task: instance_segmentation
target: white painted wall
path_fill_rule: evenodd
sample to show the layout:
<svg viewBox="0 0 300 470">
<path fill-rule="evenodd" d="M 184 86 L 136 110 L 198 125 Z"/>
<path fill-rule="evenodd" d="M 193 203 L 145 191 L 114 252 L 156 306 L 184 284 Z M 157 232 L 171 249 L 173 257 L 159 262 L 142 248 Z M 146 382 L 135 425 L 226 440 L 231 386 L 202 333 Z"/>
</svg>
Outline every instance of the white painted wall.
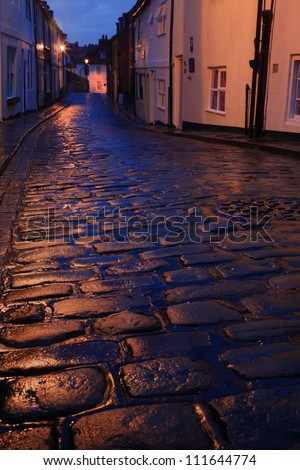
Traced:
<svg viewBox="0 0 300 470">
<path fill-rule="evenodd" d="M 12 2 L 9 0 L 1 0 L 0 5 L 0 34 L 1 38 L 0 43 L 0 60 L 1 87 L 0 108 L 0 119 L 5 119 L 16 114 L 36 109 L 36 66 L 35 51 L 34 28 L 34 23 L 32 1 L 30 5 L 31 9 L 31 21 L 26 14 L 26 4 L 25 0 L 16 0 Z M 17 103 L 8 105 L 7 102 L 7 47 L 16 48 L 15 69 L 15 98 L 20 100 Z"/>
<path fill-rule="evenodd" d="M 269 89 L 268 95 L 266 129 L 274 131 L 300 133 L 300 121 L 299 117 L 290 117 L 290 106 L 292 82 L 293 64 L 293 59 L 298 58 L 300 61 L 300 30 L 299 26 L 300 4 L 299 0 L 285 0 L 276 2 L 276 6 L 273 35 L 272 50 L 270 62 Z M 275 64 L 275 70 L 276 74 L 272 71 Z"/>
<path fill-rule="evenodd" d="M 106 65 L 101 64 L 103 65 L 90 65 L 89 68 L 89 77 L 90 91 L 91 93 L 95 93 L 106 94 L 107 90 L 107 69 Z"/>
<path fill-rule="evenodd" d="M 220 1 L 210 0 L 185 0 L 184 21 L 184 73 L 183 120 L 192 123 L 221 126 L 244 127 L 245 115 L 245 88 L 247 83 L 251 86 L 252 74 L 248 61 L 254 57 L 254 43 L 257 8 L 257 0 L 242 1 L 238 0 L 224 0 Z M 210 111 L 210 95 L 211 73 L 212 67 L 226 66 L 227 77 L 226 96 L 226 106 L 224 114 Z M 195 58 L 195 73 L 189 73 L 188 62 L 190 58 Z M 190 52 L 190 37 L 193 37 L 194 51 Z"/>
<path fill-rule="evenodd" d="M 136 84 L 138 84 L 138 75 L 145 74 L 145 87 L 143 99 L 136 99 L 136 109 L 138 117 L 150 124 L 152 124 L 158 121 L 164 124 L 168 124 L 168 108 L 169 104 L 168 100 L 169 78 L 169 57 L 170 35 L 170 0 L 150 0 L 147 7 L 135 17 L 135 68 Z M 158 35 L 158 21 L 155 16 L 161 4 L 166 4 L 166 34 Z M 165 80 L 165 92 L 164 107 L 159 106 L 158 97 L 158 80 Z"/>
</svg>

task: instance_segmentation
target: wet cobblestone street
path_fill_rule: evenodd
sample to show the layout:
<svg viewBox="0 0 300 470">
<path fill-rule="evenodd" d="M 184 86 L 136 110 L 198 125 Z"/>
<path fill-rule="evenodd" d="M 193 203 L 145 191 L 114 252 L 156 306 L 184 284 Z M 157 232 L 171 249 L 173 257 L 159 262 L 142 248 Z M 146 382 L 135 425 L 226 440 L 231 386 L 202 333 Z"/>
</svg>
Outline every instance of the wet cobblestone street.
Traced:
<svg viewBox="0 0 300 470">
<path fill-rule="evenodd" d="M 123 123 L 102 101 L 99 95 L 76 95 L 72 104 L 29 136 L 0 178 L 0 270 L 2 277 L 0 344 L 0 449 L 300 449 L 300 443 L 300 167 L 297 159 L 142 131 Z"/>
</svg>

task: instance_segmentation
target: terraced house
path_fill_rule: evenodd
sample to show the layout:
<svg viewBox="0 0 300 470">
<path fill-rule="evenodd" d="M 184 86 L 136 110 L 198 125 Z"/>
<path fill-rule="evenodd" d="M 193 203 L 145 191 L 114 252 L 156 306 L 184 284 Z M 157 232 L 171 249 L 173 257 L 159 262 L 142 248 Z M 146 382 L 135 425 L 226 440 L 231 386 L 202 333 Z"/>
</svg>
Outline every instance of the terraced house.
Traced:
<svg viewBox="0 0 300 470">
<path fill-rule="evenodd" d="M 46 1 L 34 0 L 0 0 L 0 52 L 1 56 L 0 69 L 0 82 L 1 86 L 0 103 L 0 116 L 1 120 L 34 110 L 40 107 L 51 104 L 65 91 L 65 67 L 64 44 L 66 37 L 53 18 L 53 14 Z"/>
<path fill-rule="evenodd" d="M 264 132 L 287 133 L 292 136 L 298 135 L 300 128 L 300 49 L 300 33 L 296 23 L 299 13 L 299 2 L 292 0 L 248 0 L 243 2 L 237 0 L 145 0 L 142 4 L 138 4 L 134 12 L 135 78 L 135 99 L 137 116 L 150 124 L 158 122 L 177 128 L 218 130 L 248 132 L 251 137 L 260 137 Z"/>
</svg>

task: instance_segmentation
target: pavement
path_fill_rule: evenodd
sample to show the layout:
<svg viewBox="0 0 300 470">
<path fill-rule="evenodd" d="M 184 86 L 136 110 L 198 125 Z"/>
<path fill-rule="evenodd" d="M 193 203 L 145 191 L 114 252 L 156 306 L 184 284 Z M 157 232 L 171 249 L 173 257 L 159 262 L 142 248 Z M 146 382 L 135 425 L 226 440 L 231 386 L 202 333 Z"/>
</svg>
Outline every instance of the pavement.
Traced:
<svg viewBox="0 0 300 470">
<path fill-rule="evenodd" d="M 0 177 L 0 257 L 2 269 L 2 297 L 0 303 L 0 449 L 171 449 L 300 449 L 300 252 L 299 243 L 300 223 L 299 164 L 296 158 L 269 152 L 167 135 L 163 132 L 146 132 L 123 121 L 105 105 L 99 95 L 73 94 L 71 104 L 26 135 Z"/>
<path fill-rule="evenodd" d="M 295 157 L 300 157 L 300 138 L 295 133 L 295 137 L 282 135 L 281 137 L 274 135 L 267 134 L 259 139 L 250 139 L 248 135 L 242 133 L 202 129 L 204 130 L 189 130 L 171 129 L 163 125 L 149 126 L 135 116 L 132 108 L 127 108 L 115 102 L 107 95 L 102 97 L 106 105 L 110 107 L 119 117 L 129 124 L 138 128 L 143 131 L 159 133 L 182 138 L 197 140 L 210 143 L 217 143 L 251 149 L 258 150 L 269 153 Z"/>
</svg>

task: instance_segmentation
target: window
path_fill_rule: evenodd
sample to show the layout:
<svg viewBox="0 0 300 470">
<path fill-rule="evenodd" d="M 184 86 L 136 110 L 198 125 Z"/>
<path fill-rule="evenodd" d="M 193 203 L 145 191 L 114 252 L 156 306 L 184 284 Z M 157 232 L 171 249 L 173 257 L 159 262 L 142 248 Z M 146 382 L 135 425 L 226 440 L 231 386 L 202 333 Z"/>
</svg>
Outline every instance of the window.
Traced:
<svg viewBox="0 0 300 470">
<path fill-rule="evenodd" d="M 149 16 L 148 21 L 147 19 L 147 24 L 149 24 L 149 28 L 150 38 L 152 41 L 153 37 L 153 33 L 154 19 L 154 15 L 152 12 Z"/>
<path fill-rule="evenodd" d="M 28 73 L 27 82 L 28 90 L 31 90 L 33 87 L 33 60 L 32 51 L 28 51 Z"/>
<path fill-rule="evenodd" d="M 31 20 L 31 0 L 25 0 L 25 11 L 26 17 L 30 22 Z"/>
<path fill-rule="evenodd" d="M 291 91 L 290 110 L 290 118 L 293 118 L 300 119 L 300 57 L 298 60 L 294 60 L 293 63 L 292 89 Z"/>
<path fill-rule="evenodd" d="M 102 91 L 102 82 L 97 82 L 97 83 L 96 87 L 97 91 Z"/>
<path fill-rule="evenodd" d="M 14 48 L 9 46 L 7 49 L 7 92 L 6 94 L 7 98 L 11 98 L 16 96 L 16 48 Z"/>
<path fill-rule="evenodd" d="M 227 76 L 226 69 L 222 68 L 216 68 L 211 71 L 211 78 L 210 101 L 210 107 L 209 105 L 210 110 L 215 111 L 221 113 L 225 113 L 226 88 L 226 82 Z"/>
<path fill-rule="evenodd" d="M 137 99 L 143 101 L 144 99 L 145 80 L 145 74 L 138 74 L 137 77 Z"/>
<path fill-rule="evenodd" d="M 154 17 L 158 22 L 157 35 L 160 36 L 164 34 L 166 34 L 166 29 L 167 23 L 166 19 L 167 7 L 166 3 L 162 3 L 158 8 Z"/>
<path fill-rule="evenodd" d="M 142 43 L 142 35 L 143 37 L 142 25 L 141 21 L 139 18 L 138 24 L 138 28 L 137 41 L 137 45 L 141 45 Z"/>
<path fill-rule="evenodd" d="M 101 66 L 96 66 L 96 73 L 97 75 L 101 75 Z"/>
<path fill-rule="evenodd" d="M 158 108 L 165 109 L 165 80 L 162 80 L 158 79 L 157 82 L 157 104 Z"/>
</svg>

